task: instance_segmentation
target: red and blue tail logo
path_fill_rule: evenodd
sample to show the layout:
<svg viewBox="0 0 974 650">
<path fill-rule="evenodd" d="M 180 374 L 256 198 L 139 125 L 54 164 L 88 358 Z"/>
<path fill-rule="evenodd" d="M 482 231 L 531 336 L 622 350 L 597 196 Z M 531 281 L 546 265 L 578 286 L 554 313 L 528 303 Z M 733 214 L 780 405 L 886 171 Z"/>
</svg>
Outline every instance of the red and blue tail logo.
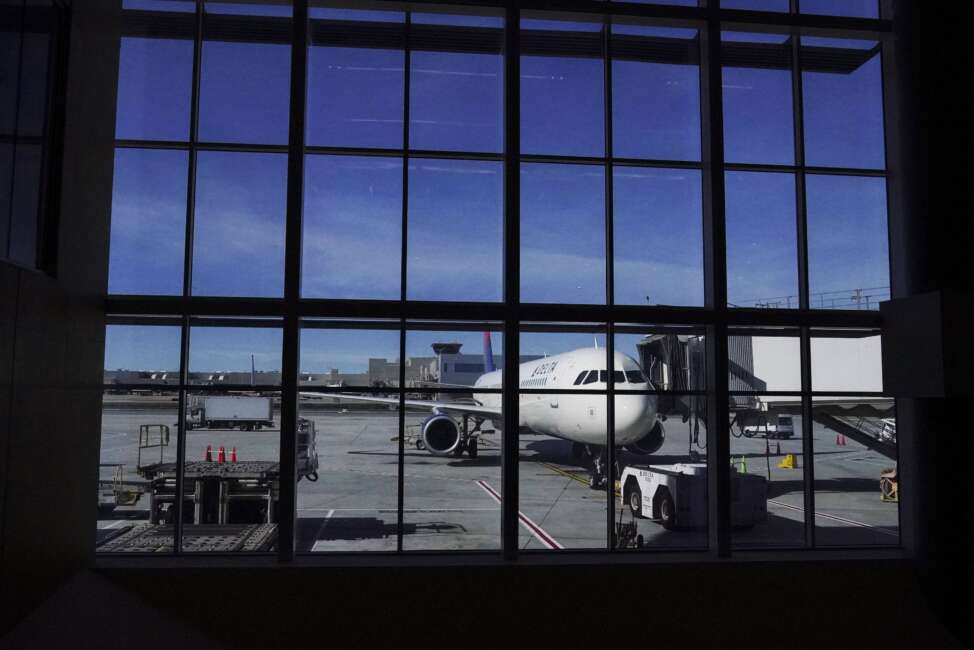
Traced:
<svg viewBox="0 0 974 650">
<path fill-rule="evenodd" d="M 485 372 L 492 372 L 496 370 L 494 363 L 492 351 L 491 336 L 490 332 L 483 332 L 484 364 Z"/>
</svg>

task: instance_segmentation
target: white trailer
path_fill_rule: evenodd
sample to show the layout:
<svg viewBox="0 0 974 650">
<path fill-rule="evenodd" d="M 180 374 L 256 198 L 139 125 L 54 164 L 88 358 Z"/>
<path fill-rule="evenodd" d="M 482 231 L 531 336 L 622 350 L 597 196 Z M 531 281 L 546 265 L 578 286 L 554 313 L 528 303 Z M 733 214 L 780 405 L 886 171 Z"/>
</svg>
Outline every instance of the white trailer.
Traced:
<svg viewBox="0 0 974 650">
<path fill-rule="evenodd" d="M 238 395 L 222 395 L 218 396 L 204 396 L 200 410 L 198 426 L 207 428 L 222 429 L 260 430 L 262 427 L 273 427 L 273 405 L 271 397 Z"/>
<path fill-rule="evenodd" d="M 635 517 L 657 519 L 666 529 L 706 527 L 707 521 L 707 465 L 700 463 L 683 463 L 671 465 L 655 465 L 644 468 L 626 467 L 621 476 L 623 507 L 627 506 Z M 749 474 L 742 474 L 731 467 L 731 525 L 737 527 L 748 527 L 767 520 L 767 483 L 765 477 Z"/>
</svg>

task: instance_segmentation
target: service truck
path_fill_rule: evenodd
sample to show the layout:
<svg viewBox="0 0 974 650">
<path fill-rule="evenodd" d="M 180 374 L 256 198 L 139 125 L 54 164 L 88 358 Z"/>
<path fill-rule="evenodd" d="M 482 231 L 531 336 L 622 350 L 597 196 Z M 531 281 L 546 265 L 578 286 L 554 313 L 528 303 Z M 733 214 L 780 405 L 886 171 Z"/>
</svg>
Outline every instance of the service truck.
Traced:
<svg viewBox="0 0 974 650">
<path fill-rule="evenodd" d="M 199 406 L 197 419 L 187 423 L 187 428 L 238 429 L 250 431 L 259 430 L 265 427 L 274 427 L 272 397 L 239 395 L 202 396 Z"/>
<path fill-rule="evenodd" d="M 655 465 L 642 468 L 636 467 L 626 467 L 621 474 L 622 495 L 623 503 L 635 517 L 657 519 L 665 529 L 706 527 L 707 521 L 707 465 L 703 463 L 680 463 L 671 465 Z M 762 476 L 738 472 L 735 467 L 731 467 L 731 525 L 737 527 L 748 527 L 767 520 L 767 480 Z"/>
</svg>

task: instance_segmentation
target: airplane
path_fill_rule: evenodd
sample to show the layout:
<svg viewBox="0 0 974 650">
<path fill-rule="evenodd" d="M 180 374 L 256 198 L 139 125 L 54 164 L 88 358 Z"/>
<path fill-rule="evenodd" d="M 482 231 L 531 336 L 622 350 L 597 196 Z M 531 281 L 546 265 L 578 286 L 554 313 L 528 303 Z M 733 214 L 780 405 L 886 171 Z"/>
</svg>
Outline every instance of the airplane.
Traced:
<svg viewBox="0 0 974 650">
<path fill-rule="evenodd" d="M 519 388 L 558 390 L 559 394 L 520 393 L 519 424 L 522 429 L 572 442 L 572 453 L 577 459 L 587 452 L 594 462 L 589 485 L 596 490 L 605 484 L 606 395 L 580 392 L 605 387 L 608 380 L 606 351 L 597 347 L 582 348 L 525 362 L 519 365 Z M 471 458 L 478 454 L 478 437 L 484 422 L 490 420 L 496 429 L 502 428 L 502 395 L 498 393 L 478 393 L 477 389 L 501 389 L 503 372 L 494 367 L 490 333 L 484 332 L 485 373 L 477 378 L 472 387 L 473 402 L 405 399 L 404 408 L 431 410 L 431 415 L 421 425 L 422 447 L 435 456 L 460 456 L 465 450 Z M 615 393 L 615 445 L 638 455 L 651 455 L 663 445 L 665 435 L 662 424 L 657 418 L 657 404 L 655 395 Z M 617 390 L 651 390 L 651 385 L 634 359 L 620 352 L 614 352 L 614 380 Z M 400 405 L 397 397 L 299 392 L 301 397 L 315 399 L 332 399 Z M 474 429 L 469 428 L 469 420 L 474 421 Z"/>
</svg>

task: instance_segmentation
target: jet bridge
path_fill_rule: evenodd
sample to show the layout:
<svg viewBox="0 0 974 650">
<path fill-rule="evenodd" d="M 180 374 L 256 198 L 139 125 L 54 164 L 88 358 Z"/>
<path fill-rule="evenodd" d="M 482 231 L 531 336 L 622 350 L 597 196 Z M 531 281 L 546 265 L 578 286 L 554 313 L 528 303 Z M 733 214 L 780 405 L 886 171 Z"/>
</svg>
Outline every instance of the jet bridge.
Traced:
<svg viewBox="0 0 974 650">
<path fill-rule="evenodd" d="M 832 398 L 823 400 L 817 399 L 813 400 L 812 420 L 892 460 L 897 461 L 897 449 L 894 398 L 878 397 L 876 398 Z M 779 414 L 801 415 L 801 400 L 787 400 L 768 403 L 769 418 L 775 417 Z"/>
</svg>

